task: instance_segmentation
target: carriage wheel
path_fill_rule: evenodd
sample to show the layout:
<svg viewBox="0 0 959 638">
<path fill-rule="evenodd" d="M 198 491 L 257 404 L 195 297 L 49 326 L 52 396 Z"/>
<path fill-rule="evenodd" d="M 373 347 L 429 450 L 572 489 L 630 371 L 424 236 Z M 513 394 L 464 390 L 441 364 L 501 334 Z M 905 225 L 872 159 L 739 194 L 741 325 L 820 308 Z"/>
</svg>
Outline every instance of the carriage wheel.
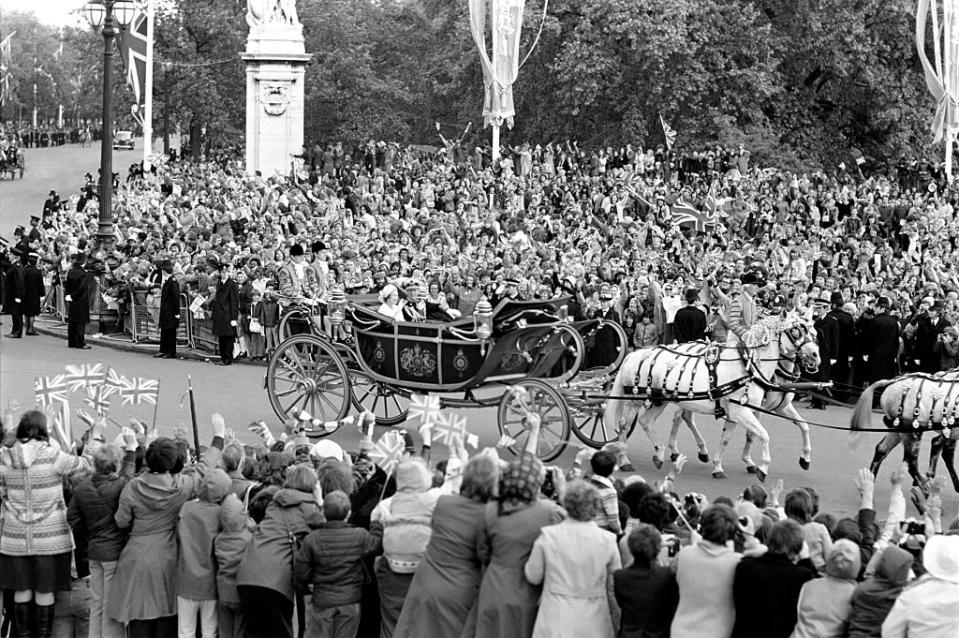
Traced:
<svg viewBox="0 0 959 638">
<path fill-rule="evenodd" d="M 267 372 L 267 386 L 270 402 L 277 416 L 284 421 L 296 417 L 302 409 L 321 422 L 338 421 L 347 415 L 350 405 L 350 384 L 348 371 L 342 360 L 331 346 L 319 338 L 311 335 L 297 335 L 281 343 L 270 359 Z M 309 426 L 306 433 L 312 437 L 323 437 L 329 433 L 321 426 Z"/>
<path fill-rule="evenodd" d="M 607 426 L 603 420 L 606 405 L 604 401 L 586 400 L 588 401 L 571 401 L 568 406 L 572 423 L 572 432 L 584 444 L 594 448 L 601 448 L 608 443 L 618 441 L 618 436 L 615 428 Z M 627 436 L 631 436 L 636 426 L 638 419 L 634 418 L 629 427 Z"/>
<path fill-rule="evenodd" d="M 351 370 L 351 398 L 355 409 L 372 412 L 376 417 L 376 424 L 382 426 L 393 426 L 404 422 L 407 418 L 409 407 L 409 394 L 390 386 L 374 380 L 362 372 Z"/>
<path fill-rule="evenodd" d="M 517 442 L 507 448 L 516 455 L 520 454 L 525 447 L 528 435 L 526 417 L 531 412 L 539 415 L 541 419 L 541 429 L 536 452 L 536 456 L 544 462 L 550 462 L 562 454 L 568 442 L 570 431 L 570 416 L 563 396 L 547 383 L 534 379 L 529 379 L 518 382 L 510 387 L 500 400 L 497 421 L 500 433 Z"/>
</svg>

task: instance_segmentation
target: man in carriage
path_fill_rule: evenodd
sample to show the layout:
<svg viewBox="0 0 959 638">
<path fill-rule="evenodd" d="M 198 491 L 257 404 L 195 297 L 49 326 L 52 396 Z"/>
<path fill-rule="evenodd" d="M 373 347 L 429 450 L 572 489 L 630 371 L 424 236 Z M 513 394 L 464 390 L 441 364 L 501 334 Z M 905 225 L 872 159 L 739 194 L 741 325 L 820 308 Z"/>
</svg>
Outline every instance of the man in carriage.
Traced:
<svg viewBox="0 0 959 638">
<path fill-rule="evenodd" d="M 295 305 L 303 305 L 315 310 L 310 315 L 310 319 L 318 331 L 322 331 L 322 319 L 318 311 L 321 289 L 319 280 L 316 272 L 305 260 L 305 252 L 303 246 L 299 243 L 295 243 L 290 249 L 290 259 L 277 273 L 279 288 L 279 303 L 284 310 Z"/>
</svg>

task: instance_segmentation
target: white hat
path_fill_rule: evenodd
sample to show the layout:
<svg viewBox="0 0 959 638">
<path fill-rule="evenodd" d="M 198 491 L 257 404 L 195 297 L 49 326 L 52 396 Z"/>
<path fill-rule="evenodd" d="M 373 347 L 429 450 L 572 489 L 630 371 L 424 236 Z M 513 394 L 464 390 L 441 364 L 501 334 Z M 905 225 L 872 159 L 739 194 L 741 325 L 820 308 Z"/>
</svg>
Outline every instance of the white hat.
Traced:
<svg viewBox="0 0 959 638">
<path fill-rule="evenodd" d="M 316 443 L 310 450 L 310 456 L 319 459 L 328 458 L 332 458 L 338 461 L 343 461 L 345 456 L 342 447 L 332 440 L 325 439 Z"/>
<path fill-rule="evenodd" d="M 959 584 L 959 536 L 951 536 L 935 535 L 927 541 L 923 553 L 923 565 L 929 574 L 939 579 Z"/>
</svg>

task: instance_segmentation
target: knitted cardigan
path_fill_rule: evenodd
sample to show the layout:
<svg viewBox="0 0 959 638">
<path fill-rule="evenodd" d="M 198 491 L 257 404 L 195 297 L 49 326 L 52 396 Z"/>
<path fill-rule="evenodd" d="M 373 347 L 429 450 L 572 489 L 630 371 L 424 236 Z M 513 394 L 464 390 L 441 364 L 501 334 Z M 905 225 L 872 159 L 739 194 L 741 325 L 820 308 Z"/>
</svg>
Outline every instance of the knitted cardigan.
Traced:
<svg viewBox="0 0 959 638">
<path fill-rule="evenodd" d="M 0 449 L 0 554 L 12 556 L 55 555 L 71 552 L 74 548 L 74 541 L 68 521 L 62 486 L 62 477 L 79 470 L 89 470 L 91 466 L 89 459 L 68 454 L 52 443 L 32 440 L 25 443 L 17 442 L 12 447 Z"/>
</svg>

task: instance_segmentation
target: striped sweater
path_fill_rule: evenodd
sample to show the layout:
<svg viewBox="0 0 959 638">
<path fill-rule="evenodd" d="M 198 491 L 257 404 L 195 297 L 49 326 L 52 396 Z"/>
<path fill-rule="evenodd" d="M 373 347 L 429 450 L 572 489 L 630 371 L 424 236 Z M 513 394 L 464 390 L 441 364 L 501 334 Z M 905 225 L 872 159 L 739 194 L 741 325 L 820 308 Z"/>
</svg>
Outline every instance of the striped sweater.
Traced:
<svg viewBox="0 0 959 638">
<path fill-rule="evenodd" d="M 11 556 L 55 555 L 73 551 L 74 544 L 63 495 L 62 478 L 74 471 L 90 469 L 89 459 L 64 453 L 56 444 L 32 440 L 25 443 L 17 442 L 11 448 L 0 448 L 0 554 Z"/>
<path fill-rule="evenodd" d="M 755 301 L 744 292 L 737 296 L 731 303 L 727 311 L 726 321 L 729 331 L 728 336 L 729 340 L 737 342 L 741 340 L 743 336 L 756 321 L 758 317 Z"/>
</svg>

